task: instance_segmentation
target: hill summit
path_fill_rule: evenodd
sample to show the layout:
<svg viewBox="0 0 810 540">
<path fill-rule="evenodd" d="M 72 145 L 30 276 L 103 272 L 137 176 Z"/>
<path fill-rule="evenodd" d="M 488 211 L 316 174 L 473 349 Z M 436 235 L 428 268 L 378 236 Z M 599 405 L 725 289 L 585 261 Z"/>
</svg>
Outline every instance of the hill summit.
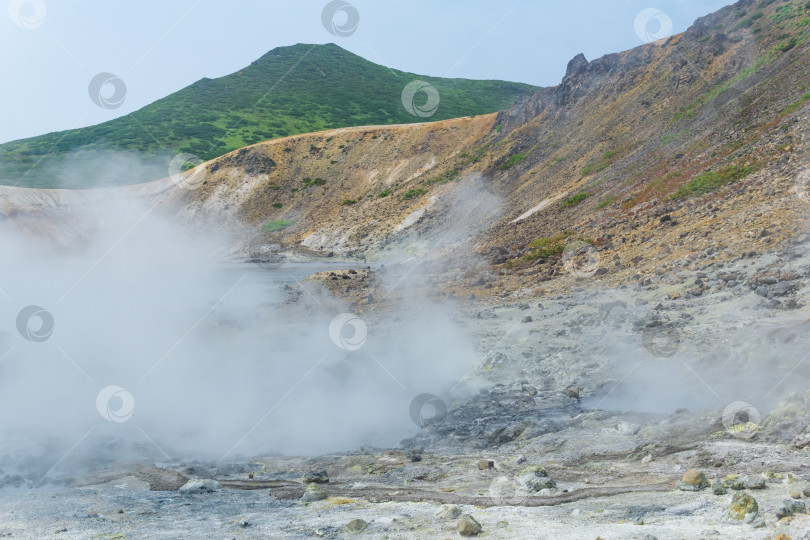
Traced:
<svg viewBox="0 0 810 540">
<path fill-rule="evenodd" d="M 481 81 L 432 77 L 399 71 L 375 64 L 336 45 L 297 44 L 272 50 L 238 72 L 216 79 L 204 78 L 181 90 L 128 115 L 97 125 L 0 144 L 0 184 L 45 188 L 89 188 L 84 178 L 68 178 L 62 174 L 60 165 L 67 156 L 88 163 L 94 158 L 104 158 L 111 151 L 133 151 L 143 155 L 150 166 L 136 174 L 118 175 L 109 181 L 118 185 L 138 183 L 166 176 L 169 161 L 179 153 L 192 154 L 202 160 L 210 160 L 239 148 L 265 140 L 341 127 L 411 123 L 446 119 L 494 112 L 510 107 L 520 95 L 537 89 L 529 85 L 502 81 Z M 410 112 L 403 103 L 403 92 L 413 81 L 422 81 L 436 88 L 433 97 L 417 89 Z"/>
</svg>

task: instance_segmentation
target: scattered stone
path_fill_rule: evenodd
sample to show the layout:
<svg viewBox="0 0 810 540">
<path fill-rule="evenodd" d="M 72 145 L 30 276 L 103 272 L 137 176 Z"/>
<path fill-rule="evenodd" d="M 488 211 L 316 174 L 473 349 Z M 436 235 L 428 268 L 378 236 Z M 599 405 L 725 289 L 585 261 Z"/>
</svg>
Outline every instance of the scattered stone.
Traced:
<svg viewBox="0 0 810 540">
<path fill-rule="evenodd" d="M 791 498 L 794 499 L 801 499 L 802 495 L 801 492 L 800 492 L 796 490 L 792 490 L 790 493 Z"/>
<path fill-rule="evenodd" d="M 716 478 L 712 482 L 711 486 L 712 490 L 715 495 L 723 495 L 727 494 L 727 490 L 723 483 L 722 479 Z"/>
<path fill-rule="evenodd" d="M 678 488 L 683 491 L 699 491 L 709 486 L 710 484 L 702 471 L 695 469 L 690 469 L 683 475 Z"/>
<path fill-rule="evenodd" d="M 461 516 L 462 510 L 459 506 L 453 505 L 443 505 L 434 515 L 439 519 L 456 519 Z"/>
<path fill-rule="evenodd" d="M 536 387 L 529 385 L 523 385 L 521 389 L 522 389 L 522 391 L 533 397 L 537 395 L 538 391 Z"/>
<path fill-rule="evenodd" d="M 766 489 L 766 484 L 765 479 L 761 476 L 757 476 L 752 478 L 747 479 L 745 483 L 745 487 L 749 489 Z"/>
<path fill-rule="evenodd" d="M 650 463 L 654 459 L 652 454 L 648 454 L 642 458 L 641 463 L 645 464 Z"/>
<path fill-rule="evenodd" d="M 731 489 L 736 490 L 741 490 L 745 489 L 746 480 L 747 479 L 738 475 L 727 475 L 723 481 L 724 486 Z"/>
<path fill-rule="evenodd" d="M 321 488 L 319 484 L 315 483 L 308 484 L 304 493 L 300 500 L 303 502 L 311 502 L 323 500 L 328 497 L 327 493 Z"/>
<path fill-rule="evenodd" d="M 529 490 L 533 492 L 539 492 L 548 489 L 551 494 L 557 491 L 556 484 L 549 476 L 545 468 L 537 465 L 531 465 L 526 467 L 516 476 L 517 480 Z"/>
<path fill-rule="evenodd" d="M 752 496 L 747 493 L 738 493 L 733 496 L 732 502 L 728 510 L 728 517 L 732 520 L 739 521 L 743 521 L 750 524 L 757 517 L 759 508 L 757 502 Z"/>
<path fill-rule="evenodd" d="M 804 502 L 790 499 L 784 501 L 782 506 L 776 513 L 777 518 L 782 518 L 792 516 L 796 514 L 806 514 L 807 510 L 806 506 Z"/>
<path fill-rule="evenodd" d="M 616 428 L 619 432 L 621 434 L 625 436 L 631 436 L 635 435 L 639 432 L 641 428 L 639 425 L 623 421 L 621 421 L 617 424 Z"/>
<path fill-rule="evenodd" d="M 462 536 L 477 536 L 481 532 L 482 528 L 480 524 L 469 514 L 465 514 L 460 518 L 458 525 L 459 534 Z"/>
<path fill-rule="evenodd" d="M 494 461 L 492 460 L 481 460 L 479 461 L 478 462 L 478 469 L 481 470 L 486 470 L 493 469 L 494 467 Z"/>
<path fill-rule="evenodd" d="M 792 540 L 791 537 L 790 537 L 783 533 L 781 533 L 777 537 L 776 536 L 774 540 Z"/>
<path fill-rule="evenodd" d="M 329 482 L 329 476 L 326 470 L 321 469 L 321 470 L 308 471 L 303 477 L 303 481 L 305 484 L 316 483 L 320 484 Z"/>
<path fill-rule="evenodd" d="M 805 488 L 803 491 L 803 495 L 806 497 L 810 497 L 810 488 Z"/>
<path fill-rule="evenodd" d="M 533 318 L 531 316 L 527 316 L 522 319 L 522 323 L 529 323 L 533 322 Z"/>
<path fill-rule="evenodd" d="M 207 493 L 210 493 L 221 489 L 221 485 L 215 479 L 198 479 L 196 480 L 190 480 L 185 484 L 179 488 L 179 492 L 184 495 Z"/>
<path fill-rule="evenodd" d="M 345 532 L 352 534 L 358 534 L 366 530 L 368 526 L 367 522 L 361 519 L 352 519 L 344 528 Z"/>
<path fill-rule="evenodd" d="M 249 521 L 245 518 L 240 518 L 236 523 L 239 527 L 246 528 L 250 526 L 251 525 Z"/>
<path fill-rule="evenodd" d="M 577 387 L 570 387 L 570 388 L 566 390 L 565 395 L 570 398 L 580 399 L 580 389 Z"/>
</svg>

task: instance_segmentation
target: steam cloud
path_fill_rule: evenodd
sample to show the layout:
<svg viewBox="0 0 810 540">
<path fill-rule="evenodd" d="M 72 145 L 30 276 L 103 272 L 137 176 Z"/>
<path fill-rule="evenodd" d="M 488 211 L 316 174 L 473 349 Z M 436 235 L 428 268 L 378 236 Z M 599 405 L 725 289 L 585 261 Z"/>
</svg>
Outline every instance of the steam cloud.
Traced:
<svg viewBox="0 0 810 540">
<path fill-rule="evenodd" d="M 476 358 L 470 340 L 442 309 L 413 301 L 394 312 L 360 315 L 367 334 L 358 347 L 341 347 L 329 330 L 336 316 L 351 310 L 305 281 L 302 303 L 290 303 L 284 287 L 323 267 L 292 265 L 270 272 L 247 264 L 223 262 L 217 254 L 226 252 L 231 239 L 176 225 L 142 201 L 112 198 L 101 205 L 71 208 L 53 221 L 43 216 L 27 222 L 26 231 L 7 219 L 0 228 L 4 262 L 0 270 L 0 316 L 6 322 L 0 332 L 0 466 L 15 462 L 15 457 L 41 454 L 50 456 L 49 467 L 61 456 L 68 456 L 61 469 L 86 459 L 227 460 L 237 457 L 279 453 L 309 455 L 355 448 L 363 444 L 394 445 L 417 429 L 408 408 L 415 397 L 426 392 L 440 394 L 472 368 Z M 47 339 L 30 340 L 17 329 L 17 317 L 29 306 L 40 306 L 54 321 Z M 26 327 L 39 336 L 44 321 L 26 311 Z"/>
</svg>

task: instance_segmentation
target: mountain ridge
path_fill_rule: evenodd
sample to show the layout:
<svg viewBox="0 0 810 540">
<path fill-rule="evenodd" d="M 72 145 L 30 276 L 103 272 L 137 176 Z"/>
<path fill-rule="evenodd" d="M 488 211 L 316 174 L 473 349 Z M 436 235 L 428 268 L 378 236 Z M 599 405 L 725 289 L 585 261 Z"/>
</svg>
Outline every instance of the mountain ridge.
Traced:
<svg viewBox="0 0 810 540">
<path fill-rule="evenodd" d="M 45 134 L 0 145 L 0 182 L 11 186 L 86 188 L 82 180 L 66 178 L 61 173 L 67 162 L 91 163 L 109 158 L 113 151 L 137 152 L 144 163 L 138 174 L 102 179 L 101 185 L 119 185 L 143 182 L 166 176 L 170 160 L 181 153 L 206 161 L 251 144 L 290 135 L 358 125 L 378 125 L 432 121 L 494 112 L 509 107 L 520 94 L 537 88 L 530 85 L 493 80 L 450 79 L 413 74 L 381 66 L 332 44 L 320 45 L 299 44 L 273 49 L 240 70 L 219 78 L 203 78 L 180 90 L 127 115 L 94 126 Z M 435 87 L 440 99 L 431 110 L 412 113 L 406 110 L 401 98 L 406 85 L 417 79 Z M 418 107 L 425 95 L 419 92 L 414 103 Z"/>
</svg>

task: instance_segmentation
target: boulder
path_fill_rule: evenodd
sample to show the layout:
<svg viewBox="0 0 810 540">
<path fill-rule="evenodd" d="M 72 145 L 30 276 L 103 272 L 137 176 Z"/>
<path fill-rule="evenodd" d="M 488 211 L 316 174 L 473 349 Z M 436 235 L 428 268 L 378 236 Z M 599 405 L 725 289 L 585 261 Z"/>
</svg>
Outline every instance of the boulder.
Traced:
<svg viewBox="0 0 810 540">
<path fill-rule="evenodd" d="M 361 519 L 352 519 L 344 528 L 345 532 L 352 534 L 358 534 L 366 530 L 368 526 L 367 522 Z"/>
<path fill-rule="evenodd" d="M 323 500 L 328 497 L 327 493 L 321 488 L 319 484 L 315 483 L 308 484 L 304 493 L 300 500 L 303 502 L 313 502 Z"/>
<path fill-rule="evenodd" d="M 741 492 L 734 495 L 730 506 L 728 510 L 728 516 L 730 520 L 737 521 L 743 521 L 747 523 L 751 523 L 757 517 L 759 508 L 756 500 L 750 494 Z"/>
<path fill-rule="evenodd" d="M 221 489 L 221 485 L 215 479 L 197 479 L 195 480 L 190 480 L 179 488 L 179 492 L 184 495 L 198 494 L 205 493 L 210 493 Z"/>
<path fill-rule="evenodd" d="M 690 469 L 683 475 L 678 488 L 683 491 L 699 491 L 711 485 L 702 471 L 695 469 Z"/>
<path fill-rule="evenodd" d="M 308 471 L 303 477 L 303 481 L 305 484 L 316 483 L 320 484 L 329 482 L 329 476 L 326 470 L 321 469 L 321 470 Z"/>
<path fill-rule="evenodd" d="M 469 514 L 464 514 L 461 518 L 458 523 L 458 531 L 461 536 L 477 536 L 481 532 L 482 528 L 480 524 Z"/>
</svg>

